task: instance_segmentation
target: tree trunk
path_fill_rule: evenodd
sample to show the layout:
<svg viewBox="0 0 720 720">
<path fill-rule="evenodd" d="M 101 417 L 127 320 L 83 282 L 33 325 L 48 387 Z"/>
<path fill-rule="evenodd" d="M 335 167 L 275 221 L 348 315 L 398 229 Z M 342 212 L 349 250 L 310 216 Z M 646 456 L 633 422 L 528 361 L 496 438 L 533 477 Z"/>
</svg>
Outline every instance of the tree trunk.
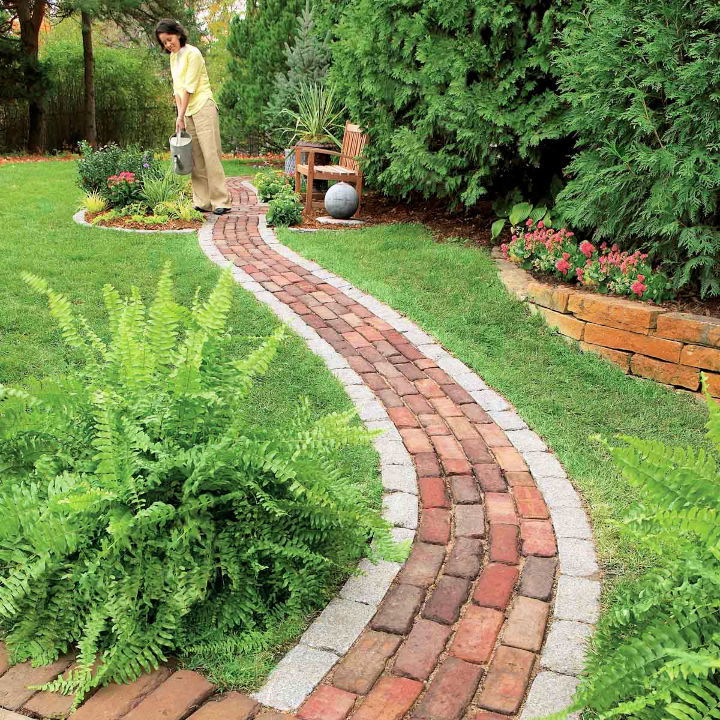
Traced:
<svg viewBox="0 0 720 720">
<path fill-rule="evenodd" d="M 88 143 L 94 148 L 97 144 L 97 136 L 94 79 L 94 59 L 92 37 L 91 17 L 85 10 L 81 11 L 84 69 L 84 87 L 85 137 Z"/>
<path fill-rule="evenodd" d="M 17 11 L 20 28 L 21 44 L 25 57 L 34 62 L 38 62 L 39 50 L 39 34 L 44 18 L 46 7 L 46 0 L 23 0 L 17 4 Z M 43 99 L 38 92 L 34 92 L 29 100 L 28 117 L 29 125 L 27 150 L 32 153 L 42 153 L 42 139 L 44 119 L 44 110 Z"/>
</svg>

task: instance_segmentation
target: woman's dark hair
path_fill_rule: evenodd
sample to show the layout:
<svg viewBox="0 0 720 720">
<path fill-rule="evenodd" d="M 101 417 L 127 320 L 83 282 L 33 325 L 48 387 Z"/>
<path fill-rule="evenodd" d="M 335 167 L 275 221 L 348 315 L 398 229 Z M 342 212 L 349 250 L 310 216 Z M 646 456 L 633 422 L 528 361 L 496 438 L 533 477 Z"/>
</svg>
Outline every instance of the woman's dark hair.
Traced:
<svg viewBox="0 0 720 720">
<path fill-rule="evenodd" d="M 160 40 L 159 35 L 162 33 L 176 35 L 179 37 L 180 46 L 185 47 L 187 40 L 187 32 L 180 23 L 172 19 L 164 18 L 159 21 L 155 29 L 155 35 L 158 43 L 165 53 L 169 53 Z"/>
</svg>

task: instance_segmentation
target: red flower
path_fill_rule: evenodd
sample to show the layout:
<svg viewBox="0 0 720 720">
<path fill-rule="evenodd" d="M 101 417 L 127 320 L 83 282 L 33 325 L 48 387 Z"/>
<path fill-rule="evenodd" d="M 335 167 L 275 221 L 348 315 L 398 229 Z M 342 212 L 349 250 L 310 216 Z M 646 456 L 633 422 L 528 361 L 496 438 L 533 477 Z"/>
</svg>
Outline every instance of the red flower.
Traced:
<svg viewBox="0 0 720 720">
<path fill-rule="evenodd" d="M 556 269 L 560 271 L 563 274 L 567 274 L 571 266 L 567 259 L 563 258 L 563 259 L 557 261 L 555 265 Z"/>
<path fill-rule="evenodd" d="M 631 291 L 640 297 L 646 291 L 647 287 L 639 280 L 631 285 Z"/>
<path fill-rule="evenodd" d="M 579 245 L 579 249 L 588 259 L 595 251 L 595 247 L 588 241 L 584 241 Z"/>
</svg>

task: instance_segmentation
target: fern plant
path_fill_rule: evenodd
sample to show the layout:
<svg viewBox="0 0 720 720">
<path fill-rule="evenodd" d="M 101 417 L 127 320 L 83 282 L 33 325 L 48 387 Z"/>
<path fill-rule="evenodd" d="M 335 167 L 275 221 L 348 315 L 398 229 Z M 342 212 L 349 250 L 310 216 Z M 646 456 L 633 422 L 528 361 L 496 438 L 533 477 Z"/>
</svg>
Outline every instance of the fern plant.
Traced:
<svg viewBox="0 0 720 720">
<path fill-rule="evenodd" d="M 703 720 L 720 717 L 720 474 L 716 454 L 702 449 L 672 448 L 653 441 L 625 438 L 625 446 L 610 449 L 626 480 L 643 491 L 644 501 L 630 513 L 627 526 L 639 550 L 668 559 L 662 568 L 650 572 L 620 594 L 598 627 L 583 682 L 579 688 L 574 709 L 588 708 L 599 718 L 633 718 L 639 720 Z M 714 400 L 709 400 L 708 436 L 716 451 L 720 449 L 720 409 Z"/>
<path fill-rule="evenodd" d="M 224 351 L 234 283 L 227 271 L 205 301 L 197 293 L 191 309 L 175 303 L 170 269 L 164 268 L 154 301 L 147 308 L 136 290 L 126 299 L 110 286 L 104 288 L 110 339 L 103 341 L 73 309 L 69 300 L 32 275 L 25 278 L 34 290 L 46 295 L 65 342 L 82 354 L 82 366 L 72 375 L 33 394 L 0 386 L 0 626 L 14 661 L 50 662 L 76 645 L 79 665 L 46 689 L 77 693 L 76 703 L 93 687 L 113 681 L 128 682 L 157 665 L 176 649 L 216 642 L 223 634 L 236 633 L 238 646 L 248 645 L 268 623 L 314 606 L 323 597 L 329 581 L 363 554 L 392 547 L 387 525 L 329 458 L 339 447 L 367 441 L 368 433 L 347 412 L 312 420 L 307 403 L 300 404 L 292 431 L 281 435 L 249 428 L 247 398 L 255 380 L 266 373 L 284 337 L 280 328 L 243 358 Z"/>
</svg>

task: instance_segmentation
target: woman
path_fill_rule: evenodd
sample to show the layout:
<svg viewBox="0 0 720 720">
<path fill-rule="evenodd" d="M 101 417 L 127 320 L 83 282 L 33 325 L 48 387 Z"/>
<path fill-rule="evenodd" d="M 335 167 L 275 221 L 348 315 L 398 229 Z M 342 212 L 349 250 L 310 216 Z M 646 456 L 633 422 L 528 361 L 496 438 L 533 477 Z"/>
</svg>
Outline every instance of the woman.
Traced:
<svg viewBox="0 0 720 720">
<path fill-rule="evenodd" d="M 170 55 L 170 63 L 177 113 L 176 132 L 187 129 L 192 138 L 192 149 L 193 167 L 191 176 L 195 209 L 204 212 L 213 211 L 217 216 L 229 212 L 231 203 L 220 158 L 221 154 L 221 143 L 217 107 L 211 90 L 204 60 L 199 50 L 194 46 L 187 44 L 187 35 L 182 25 L 171 19 L 161 19 L 156 27 L 155 34 L 158 42 L 163 50 Z"/>
</svg>

